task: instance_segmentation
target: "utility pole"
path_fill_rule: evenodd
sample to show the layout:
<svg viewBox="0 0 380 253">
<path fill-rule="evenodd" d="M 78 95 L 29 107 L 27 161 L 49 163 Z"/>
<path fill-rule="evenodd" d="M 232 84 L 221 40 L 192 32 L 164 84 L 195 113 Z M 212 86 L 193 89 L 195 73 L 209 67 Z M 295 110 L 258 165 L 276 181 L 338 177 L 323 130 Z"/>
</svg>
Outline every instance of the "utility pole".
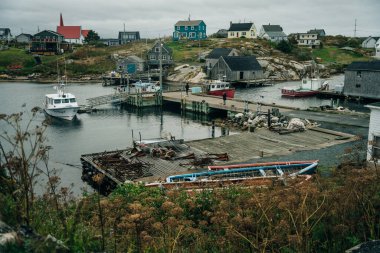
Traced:
<svg viewBox="0 0 380 253">
<path fill-rule="evenodd" d="M 125 44 L 125 35 L 126 37 L 125 30 L 125 22 L 124 24 L 123 37 L 122 36 L 123 40 L 123 44 Z"/>
<path fill-rule="evenodd" d="M 161 107 L 163 103 L 162 95 L 163 93 L 162 78 L 163 80 L 162 75 L 162 46 L 163 46 L 160 38 L 159 43 L 160 46 L 159 51 L 159 62 L 160 74 L 159 78 L 160 86 Z"/>
<path fill-rule="evenodd" d="M 357 24 L 357 19 L 355 19 L 354 32 L 354 38 L 356 38 Z"/>
</svg>

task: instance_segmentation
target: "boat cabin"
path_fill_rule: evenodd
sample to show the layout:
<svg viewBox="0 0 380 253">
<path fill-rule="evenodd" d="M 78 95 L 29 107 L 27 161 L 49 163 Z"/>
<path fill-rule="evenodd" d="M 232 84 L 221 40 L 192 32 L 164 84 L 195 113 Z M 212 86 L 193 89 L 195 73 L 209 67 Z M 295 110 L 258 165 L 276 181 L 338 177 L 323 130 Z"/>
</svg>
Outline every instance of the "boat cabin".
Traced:
<svg viewBox="0 0 380 253">
<path fill-rule="evenodd" d="M 218 83 L 214 83 L 208 84 L 207 88 L 209 92 L 210 91 L 221 90 L 230 89 L 230 84 L 226 82 L 222 82 Z"/>
<path fill-rule="evenodd" d="M 72 94 L 68 93 L 67 93 L 60 96 L 57 94 L 50 94 L 46 95 L 45 100 L 45 104 L 48 105 L 65 105 L 73 103 L 77 103 L 76 99 Z"/>
</svg>

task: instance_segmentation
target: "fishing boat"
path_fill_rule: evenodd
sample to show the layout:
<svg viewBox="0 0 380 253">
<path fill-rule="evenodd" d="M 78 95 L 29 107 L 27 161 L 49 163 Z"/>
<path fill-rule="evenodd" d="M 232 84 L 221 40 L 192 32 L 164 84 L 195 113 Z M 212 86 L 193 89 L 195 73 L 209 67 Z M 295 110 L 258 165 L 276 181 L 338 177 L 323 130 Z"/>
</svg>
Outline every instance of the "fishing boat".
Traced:
<svg viewBox="0 0 380 253">
<path fill-rule="evenodd" d="M 140 93 L 145 92 L 156 92 L 160 90 L 160 87 L 159 82 L 152 82 L 150 78 L 147 83 L 140 80 L 132 84 L 132 87 L 135 87 L 136 92 Z"/>
<path fill-rule="evenodd" d="M 214 80 L 209 83 L 206 84 L 206 91 L 208 95 L 217 96 L 223 96 L 224 93 L 226 93 L 227 98 L 234 98 L 235 92 L 235 88 L 231 87 L 230 83 L 225 81 L 219 80 Z"/>
<path fill-rule="evenodd" d="M 44 111 L 50 116 L 59 118 L 67 120 L 73 120 L 76 116 L 77 113 L 80 108 L 77 103 L 76 98 L 73 94 L 65 92 L 65 83 L 61 82 L 54 88 L 58 91 L 54 94 L 46 94 L 44 104 Z"/>
<path fill-rule="evenodd" d="M 307 79 L 302 79 L 301 85 L 300 86 L 292 87 L 286 87 L 282 88 L 281 93 L 282 91 L 282 96 L 289 97 L 306 97 L 313 96 L 317 94 L 328 86 L 328 82 L 326 81 L 321 80 L 318 78 L 305 78 Z"/>
<path fill-rule="evenodd" d="M 53 87 L 58 91 L 54 94 L 45 94 L 44 109 L 45 113 L 50 116 L 71 121 L 76 117 L 77 113 L 80 108 L 77 103 L 76 98 L 73 94 L 65 92 L 66 82 L 67 84 L 66 68 L 65 64 L 65 75 L 61 77 L 60 74 L 58 60 L 57 63 L 57 72 L 58 76 L 57 85 Z"/>
</svg>

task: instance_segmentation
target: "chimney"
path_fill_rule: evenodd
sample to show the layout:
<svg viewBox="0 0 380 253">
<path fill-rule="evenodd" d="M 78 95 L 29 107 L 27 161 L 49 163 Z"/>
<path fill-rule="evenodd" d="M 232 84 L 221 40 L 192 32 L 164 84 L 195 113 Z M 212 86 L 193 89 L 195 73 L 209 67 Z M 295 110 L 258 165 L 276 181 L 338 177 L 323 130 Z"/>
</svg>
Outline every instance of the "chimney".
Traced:
<svg viewBox="0 0 380 253">
<path fill-rule="evenodd" d="M 232 26 L 232 21 L 230 21 L 230 26 Z"/>
<path fill-rule="evenodd" d="M 64 26 L 63 20 L 62 13 L 60 13 L 60 25 L 58 26 Z"/>
</svg>

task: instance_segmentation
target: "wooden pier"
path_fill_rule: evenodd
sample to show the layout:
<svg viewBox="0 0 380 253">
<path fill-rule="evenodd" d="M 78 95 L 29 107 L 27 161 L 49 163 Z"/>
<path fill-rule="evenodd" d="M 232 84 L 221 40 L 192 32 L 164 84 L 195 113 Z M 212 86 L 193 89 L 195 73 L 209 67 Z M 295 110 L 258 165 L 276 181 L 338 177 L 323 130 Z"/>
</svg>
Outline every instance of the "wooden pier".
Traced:
<svg viewBox="0 0 380 253">
<path fill-rule="evenodd" d="M 149 92 L 141 93 L 136 93 L 118 92 L 116 93 L 87 99 L 86 107 L 93 108 L 97 106 L 108 104 L 125 104 L 137 107 L 143 107 L 158 106 L 162 104 L 161 92 L 147 93 Z"/>
<path fill-rule="evenodd" d="M 266 111 L 279 108 L 283 111 L 299 110 L 297 108 L 287 107 L 283 106 L 271 105 L 266 105 L 255 103 L 251 101 L 246 101 L 235 99 L 228 99 L 225 106 L 223 103 L 223 99 L 220 97 L 211 96 L 199 94 L 191 94 L 187 95 L 183 92 L 167 92 L 163 94 L 163 100 L 164 104 L 170 102 L 179 104 L 183 111 L 188 111 L 205 114 L 209 114 L 213 111 L 225 111 L 228 113 L 238 113 L 250 111 L 254 112 L 259 111 Z"/>
<path fill-rule="evenodd" d="M 205 166 L 216 164 L 229 164 L 246 162 L 257 158 L 288 155 L 298 151 L 319 149 L 356 140 L 358 138 L 353 135 L 329 130 L 316 127 L 306 130 L 306 132 L 297 132 L 283 135 L 264 129 L 260 129 L 254 132 L 248 132 L 221 137 L 187 142 L 173 140 L 169 141 L 148 144 L 148 143 L 124 150 L 82 155 L 81 159 L 83 168 L 83 178 L 91 181 L 94 175 L 101 174 L 105 176 L 105 183 L 103 187 L 109 192 L 118 185 L 128 181 L 142 181 L 146 182 L 165 181 L 165 178 L 171 175 L 180 174 L 205 170 Z M 313 157 L 317 160 L 320 157 Z M 172 155 L 167 155 L 169 151 Z M 162 150 L 166 150 L 165 152 L 161 153 Z"/>
</svg>

